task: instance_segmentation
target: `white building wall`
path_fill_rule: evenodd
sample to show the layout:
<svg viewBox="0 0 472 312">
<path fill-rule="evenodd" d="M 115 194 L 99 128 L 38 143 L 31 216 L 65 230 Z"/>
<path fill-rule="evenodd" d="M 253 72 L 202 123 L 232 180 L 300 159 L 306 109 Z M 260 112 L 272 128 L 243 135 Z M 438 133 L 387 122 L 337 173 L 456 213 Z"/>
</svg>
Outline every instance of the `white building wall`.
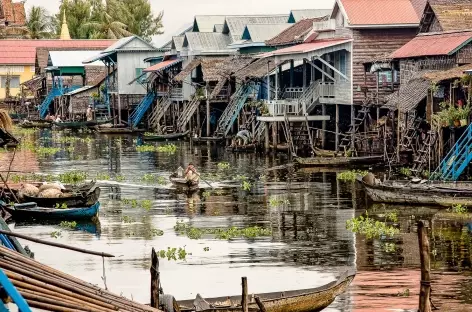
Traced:
<svg viewBox="0 0 472 312">
<path fill-rule="evenodd" d="M 117 53 L 118 82 L 118 90 L 119 94 L 128 94 L 143 95 L 147 93 L 146 88 L 136 81 L 131 84 L 128 84 L 136 78 L 136 69 L 141 68 L 145 69 L 149 65 L 143 60 L 149 57 L 156 57 L 161 56 L 165 53 L 156 51 L 129 51 L 123 52 L 121 51 Z"/>
</svg>

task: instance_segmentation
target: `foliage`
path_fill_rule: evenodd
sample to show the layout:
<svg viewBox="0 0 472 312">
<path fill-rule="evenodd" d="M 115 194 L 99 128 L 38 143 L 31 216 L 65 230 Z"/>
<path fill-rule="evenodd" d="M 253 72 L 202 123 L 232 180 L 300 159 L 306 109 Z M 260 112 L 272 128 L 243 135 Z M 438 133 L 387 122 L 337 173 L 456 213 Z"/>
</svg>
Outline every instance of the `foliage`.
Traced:
<svg viewBox="0 0 472 312">
<path fill-rule="evenodd" d="M 135 222 L 135 219 L 129 216 L 124 216 L 121 218 L 122 222 L 130 224 L 128 223 L 131 223 Z"/>
<path fill-rule="evenodd" d="M 175 231 L 180 234 L 185 235 L 191 239 L 200 239 L 204 235 L 214 235 L 218 239 L 222 239 L 227 240 L 235 238 L 253 238 L 272 235 L 272 229 L 266 229 L 256 226 L 244 228 L 240 228 L 232 227 L 227 229 L 215 228 L 206 228 L 208 229 L 192 227 L 187 223 L 177 221 L 176 225 L 174 227 Z"/>
<path fill-rule="evenodd" d="M 338 173 L 337 174 L 337 179 L 341 181 L 349 181 L 347 182 L 355 181 L 358 175 L 365 176 L 368 172 L 369 171 L 353 170 L 349 170 L 351 171 L 346 171 Z"/>
<path fill-rule="evenodd" d="M 60 223 L 60 227 L 73 229 L 77 227 L 77 223 L 74 221 L 71 222 L 67 221 L 63 221 Z"/>
<path fill-rule="evenodd" d="M 103 172 L 99 172 L 98 174 L 97 172 L 96 179 L 99 180 L 105 180 L 107 181 L 111 179 L 110 175 L 107 173 Z"/>
<path fill-rule="evenodd" d="M 63 204 L 56 203 L 55 208 L 58 209 L 67 209 L 68 207 L 66 203 L 61 203 Z"/>
<path fill-rule="evenodd" d="M 115 181 L 120 182 L 121 182 L 125 181 L 125 177 L 123 175 L 119 174 L 118 173 L 115 177 Z"/>
<path fill-rule="evenodd" d="M 159 229 L 154 228 L 151 230 L 152 236 L 162 236 L 164 235 L 164 231 L 163 231 Z"/>
<path fill-rule="evenodd" d="M 444 126 L 449 126 L 453 125 L 454 121 L 459 120 L 468 119 L 471 112 L 471 107 L 469 104 L 462 107 L 456 107 L 455 105 L 448 102 L 442 102 L 439 104 L 441 109 L 439 112 L 433 114 L 433 120 L 434 120 Z"/>
<path fill-rule="evenodd" d="M 244 191 L 250 192 L 252 188 L 252 184 L 248 181 L 248 177 L 242 175 L 238 175 L 237 177 L 236 175 L 236 179 L 241 181 L 241 189 Z"/>
<path fill-rule="evenodd" d="M 185 246 L 184 247 L 174 248 L 168 247 L 167 250 L 160 250 L 158 253 L 159 257 L 165 259 L 166 257 L 169 261 L 172 260 L 185 260 L 187 255 L 192 255 L 186 251 Z"/>
<path fill-rule="evenodd" d="M 29 37 L 32 39 L 37 39 L 54 38 L 54 31 L 53 33 L 54 28 L 52 18 L 44 7 L 38 6 L 32 6 L 29 11 L 27 20 L 26 25 L 28 29 L 29 33 Z"/>
<path fill-rule="evenodd" d="M 467 206 L 459 204 L 455 204 L 457 205 L 454 205 L 450 208 L 447 209 L 448 212 L 451 212 L 457 214 L 465 214 L 469 211 L 468 210 Z"/>
<path fill-rule="evenodd" d="M 405 167 L 401 167 L 399 170 L 400 174 L 407 177 L 411 177 L 413 173 L 412 172 L 410 168 Z"/>
<path fill-rule="evenodd" d="M 48 147 L 38 147 L 36 150 L 36 152 L 40 155 L 44 156 L 53 155 L 57 153 L 62 150 L 60 148 Z"/>
<path fill-rule="evenodd" d="M 225 170 L 230 168 L 230 164 L 227 162 L 220 162 L 222 163 L 218 163 L 217 166 L 218 170 Z"/>
<path fill-rule="evenodd" d="M 75 171 L 64 172 L 66 173 L 59 174 L 58 178 L 61 183 L 72 184 L 77 184 L 77 183 L 85 181 L 87 178 L 87 173 L 82 171 L 78 171 L 74 170 Z"/>
<path fill-rule="evenodd" d="M 128 199 L 125 198 L 121 200 L 123 204 L 128 205 L 129 205 L 133 208 L 137 208 L 139 207 L 149 210 L 152 208 L 152 201 L 150 200 L 146 200 Z"/>
<path fill-rule="evenodd" d="M 157 151 L 160 152 L 172 154 L 176 152 L 177 148 L 177 146 L 173 144 L 165 144 L 167 145 L 162 145 L 157 147 Z"/>
<path fill-rule="evenodd" d="M 62 232 L 60 231 L 54 231 L 50 233 L 50 235 L 52 238 L 56 238 L 56 239 L 62 236 Z"/>
<path fill-rule="evenodd" d="M 355 233 L 358 233 L 365 236 L 369 239 L 376 238 L 380 238 L 386 236 L 393 237 L 394 235 L 399 233 L 399 229 L 389 225 L 385 222 L 375 220 L 369 217 L 369 216 L 366 212 L 366 217 L 362 216 L 352 218 L 346 222 L 347 229 L 348 229 Z M 388 219 L 391 221 L 396 222 L 396 213 L 393 213 L 386 216 L 386 220 Z"/>
<path fill-rule="evenodd" d="M 63 1 L 60 7 L 60 11 L 53 20 L 58 34 L 60 33 L 63 14 L 66 11 L 68 26 L 71 37 L 75 39 L 118 39 L 135 34 L 150 42 L 153 35 L 162 34 L 162 22 L 163 12 L 154 16 L 149 0 L 77 0 L 73 1 Z"/>
<path fill-rule="evenodd" d="M 274 196 L 271 196 L 269 200 L 269 206 L 273 208 L 277 208 L 275 207 L 290 205 L 290 201 L 288 199 L 282 200 L 283 199 L 278 199 Z"/>
<path fill-rule="evenodd" d="M 143 145 L 139 146 L 136 146 L 137 153 L 138 152 L 152 152 L 156 151 L 156 147 L 152 145 Z"/>
</svg>

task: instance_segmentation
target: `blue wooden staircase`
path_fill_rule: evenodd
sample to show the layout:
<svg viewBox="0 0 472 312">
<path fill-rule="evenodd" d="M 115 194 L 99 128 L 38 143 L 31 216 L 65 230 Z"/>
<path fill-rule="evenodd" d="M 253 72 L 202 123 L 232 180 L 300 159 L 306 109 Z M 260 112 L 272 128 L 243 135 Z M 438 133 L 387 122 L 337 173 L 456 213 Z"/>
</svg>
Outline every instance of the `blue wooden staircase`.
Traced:
<svg viewBox="0 0 472 312">
<path fill-rule="evenodd" d="M 130 117 L 130 125 L 132 125 L 132 127 L 137 127 L 144 115 L 149 109 L 151 106 L 153 102 L 156 97 L 156 93 L 154 92 L 149 92 L 141 101 L 133 112 Z"/>
<path fill-rule="evenodd" d="M 463 134 L 449 152 L 444 158 L 435 172 L 431 175 L 430 179 L 441 180 L 451 180 L 456 181 L 467 167 L 472 160 L 472 124 L 470 124 Z"/>
<path fill-rule="evenodd" d="M 215 135 L 219 137 L 223 137 L 227 135 L 231 129 L 232 126 L 238 117 L 241 110 L 244 106 L 249 96 L 252 92 L 258 92 L 259 85 L 253 85 L 245 84 L 238 89 L 233 95 L 228 105 L 224 111 L 218 122 L 218 126 Z"/>
<path fill-rule="evenodd" d="M 59 88 L 53 88 L 48 94 L 42 103 L 39 108 L 40 118 L 43 119 L 47 116 L 49 109 L 50 105 L 56 96 L 60 96 L 62 94 L 62 90 Z"/>
</svg>

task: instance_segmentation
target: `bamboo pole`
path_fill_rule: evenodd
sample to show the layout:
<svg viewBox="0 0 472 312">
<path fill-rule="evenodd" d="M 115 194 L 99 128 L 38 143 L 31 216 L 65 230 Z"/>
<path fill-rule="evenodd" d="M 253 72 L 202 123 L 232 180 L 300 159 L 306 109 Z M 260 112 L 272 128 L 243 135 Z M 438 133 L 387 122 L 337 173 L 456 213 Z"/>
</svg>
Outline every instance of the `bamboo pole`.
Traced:
<svg viewBox="0 0 472 312">
<path fill-rule="evenodd" d="M 419 312 L 431 312 L 431 308 L 430 297 L 431 293 L 430 262 L 430 251 L 429 242 L 426 230 L 422 221 L 419 221 L 417 226 L 418 228 L 418 237 L 420 253 L 421 275 L 421 281 L 419 301 Z"/>
<path fill-rule="evenodd" d="M 248 277 L 242 277 L 242 297 L 241 302 L 242 312 L 248 312 L 248 302 L 247 297 L 248 293 L 247 278 Z"/>
<path fill-rule="evenodd" d="M 105 257 L 113 257 L 115 256 L 107 253 L 92 251 L 63 244 L 51 242 L 40 239 L 35 238 L 25 235 L 8 231 L 2 230 L 0 230 L 0 234 L 4 234 L 4 235 L 16 237 L 41 244 L 47 245 L 60 248 L 67 249 L 79 252 L 98 256 Z"/>
<path fill-rule="evenodd" d="M 158 308 L 159 306 L 159 260 L 154 248 L 152 248 L 151 258 L 152 260 L 150 271 L 151 275 L 151 307 Z"/>
</svg>

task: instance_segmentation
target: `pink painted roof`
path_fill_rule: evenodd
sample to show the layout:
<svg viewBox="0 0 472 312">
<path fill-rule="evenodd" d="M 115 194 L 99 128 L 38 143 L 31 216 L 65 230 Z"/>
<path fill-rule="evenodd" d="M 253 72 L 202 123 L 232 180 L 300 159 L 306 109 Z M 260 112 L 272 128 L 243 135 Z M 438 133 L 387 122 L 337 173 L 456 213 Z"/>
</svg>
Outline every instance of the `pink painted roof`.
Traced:
<svg viewBox="0 0 472 312">
<path fill-rule="evenodd" d="M 338 0 L 341 4 L 345 11 L 350 25 L 353 26 L 357 25 L 362 26 L 385 25 L 419 24 L 420 18 L 416 12 L 411 0 Z"/>
<path fill-rule="evenodd" d="M 467 32 L 438 33 L 419 35 L 391 54 L 391 58 L 405 58 L 425 56 L 449 55 L 454 53 L 459 48 L 472 41 L 472 30 Z"/>
<path fill-rule="evenodd" d="M 352 41 L 352 39 L 332 39 L 330 40 L 318 40 L 308 43 L 304 43 L 281 49 L 266 53 L 260 55 L 261 58 L 281 55 L 291 54 L 295 54 L 311 52 L 317 50 L 345 43 Z"/>
<path fill-rule="evenodd" d="M 113 44 L 117 40 L 36 40 L 29 40 L 8 39 L 4 40 L 0 40 L 0 64 L 7 65 L 9 64 L 14 65 L 35 65 L 36 49 L 40 48 L 51 49 L 83 49 L 91 48 L 96 49 L 104 49 Z"/>
</svg>

